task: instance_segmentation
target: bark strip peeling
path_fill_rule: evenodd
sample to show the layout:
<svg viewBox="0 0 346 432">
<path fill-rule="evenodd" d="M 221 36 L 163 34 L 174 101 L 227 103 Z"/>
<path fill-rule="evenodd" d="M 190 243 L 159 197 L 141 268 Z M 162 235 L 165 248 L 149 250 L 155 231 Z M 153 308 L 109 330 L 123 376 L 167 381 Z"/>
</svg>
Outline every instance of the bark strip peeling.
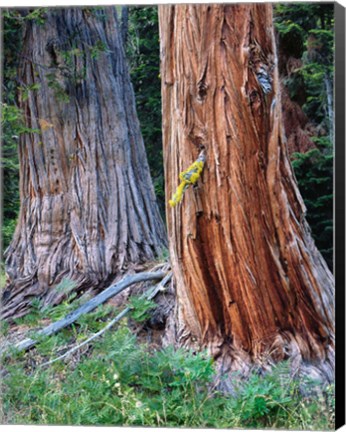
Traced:
<svg viewBox="0 0 346 432">
<path fill-rule="evenodd" d="M 178 291 L 177 319 L 172 324 L 179 342 L 196 339 L 209 346 L 216 358 L 227 351 L 235 366 L 237 358 L 247 356 L 257 360 L 267 354 L 277 360 L 296 355 L 308 360 L 327 361 L 326 371 L 331 379 L 333 371 L 334 329 L 334 280 L 325 262 L 315 246 L 304 216 L 305 210 L 288 157 L 282 119 L 279 82 L 272 19 L 272 6 L 268 4 L 233 4 L 229 5 L 193 5 L 159 6 L 162 72 L 164 158 L 166 177 L 166 196 L 171 196 L 182 168 L 195 159 L 202 145 L 205 149 L 206 162 L 199 188 L 186 191 L 187 196 L 180 206 L 167 210 L 171 260 Z"/>
</svg>

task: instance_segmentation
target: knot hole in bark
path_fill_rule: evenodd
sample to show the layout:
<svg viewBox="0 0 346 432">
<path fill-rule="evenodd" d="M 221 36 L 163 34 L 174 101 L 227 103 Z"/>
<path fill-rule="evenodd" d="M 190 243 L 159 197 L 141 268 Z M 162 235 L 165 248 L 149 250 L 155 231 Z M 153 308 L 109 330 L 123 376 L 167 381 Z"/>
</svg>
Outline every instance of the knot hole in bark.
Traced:
<svg viewBox="0 0 346 432">
<path fill-rule="evenodd" d="M 58 66 L 58 54 L 57 54 L 59 50 L 59 42 L 58 40 L 53 38 L 48 41 L 46 45 L 46 50 L 50 56 L 52 60 L 52 66 Z"/>
<path fill-rule="evenodd" d="M 256 90 L 252 90 L 250 93 L 249 97 L 251 105 L 252 105 L 256 102 L 260 103 L 261 101 L 261 99 L 258 91 Z"/>
<path fill-rule="evenodd" d="M 205 152 L 206 148 L 205 142 L 206 140 L 206 131 L 200 131 L 199 133 L 203 136 L 197 135 L 196 134 L 196 133 L 191 132 L 188 136 L 189 139 L 192 143 L 199 151 L 200 152 L 204 150 Z"/>
<path fill-rule="evenodd" d="M 207 93 L 208 87 L 207 83 L 203 80 L 202 80 L 198 82 L 197 87 L 197 100 L 201 102 L 202 102 L 205 100 Z"/>
<path fill-rule="evenodd" d="M 263 171 L 264 168 L 265 170 L 266 164 L 265 156 L 263 151 L 259 151 L 258 154 L 258 163 L 260 167 Z"/>
</svg>

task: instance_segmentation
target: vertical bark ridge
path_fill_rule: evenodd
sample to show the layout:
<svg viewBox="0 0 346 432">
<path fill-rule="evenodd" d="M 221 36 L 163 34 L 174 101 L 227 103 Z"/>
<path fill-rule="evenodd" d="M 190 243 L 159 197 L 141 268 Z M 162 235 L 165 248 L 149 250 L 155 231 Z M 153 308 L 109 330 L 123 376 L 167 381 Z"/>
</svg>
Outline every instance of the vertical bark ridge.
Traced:
<svg viewBox="0 0 346 432">
<path fill-rule="evenodd" d="M 235 352 L 249 353 L 255 359 L 269 352 L 278 359 L 294 352 L 306 359 L 325 359 L 333 350 L 333 278 L 316 248 L 304 217 L 305 208 L 289 161 L 283 128 L 276 52 L 273 32 L 271 4 L 236 4 L 231 5 L 199 5 L 159 6 L 162 72 L 164 158 L 166 177 L 166 195 L 171 196 L 177 185 L 179 173 L 195 159 L 201 147 L 205 147 L 207 159 L 202 178 L 196 190 L 188 190 L 181 205 L 172 209 L 167 206 L 167 219 L 172 263 L 177 286 L 179 316 L 185 317 L 185 330 L 180 326 L 179 333 L 186 339 L 188 333 L 210 347 L 216 355 L 227 346 L 235 359 Z"/>
<path fill-rule="evenodd" d="M 22 60 L 19 70 L 20 79 L 24 86 L 39 83 L 40 89 L 29 92 L 28 98 L 20 101 L 29 126 L 40 130 L 40 134 L 24 134 L 20 143 L 21 178 L 20 183 L 21 207 L 18 225 L 6 259 L 9 282 L 3 296 L 3 318 L 20 316 L 25 313 L 32 297 L 42 297 L 47 302 L 59 302 L 63 295 L 55 289 L 63 278 L 71 279 L 79 290 L 102 288 L 111 279 L 135 265 L 153 260 L 166 244 L 165 228 L 159 215 L 135 108 L 135 101 L 123 50 L 120 31 L 114 8 L 104 8 L 104 17 L 86 8 L 50 9 L 42 26 L 28 21 L 25 33 Z M 92 48 L 104 46 L 93 58 Z"/>
</svg>

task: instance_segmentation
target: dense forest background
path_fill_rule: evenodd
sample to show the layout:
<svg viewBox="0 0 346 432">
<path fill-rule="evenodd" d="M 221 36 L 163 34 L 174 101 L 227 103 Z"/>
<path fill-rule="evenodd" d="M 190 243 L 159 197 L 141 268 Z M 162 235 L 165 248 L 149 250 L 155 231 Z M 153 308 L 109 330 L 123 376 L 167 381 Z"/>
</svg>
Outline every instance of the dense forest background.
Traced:
<svg viewBox="0 0 346 432">
<path fill-rule="evenodd" d="M 286 132 L 293 166 L 307 210 L 307 218 L 317 245 L 332 270 L 333 264 L 333 55 L 334 50 L 333 35 L 333 4 L 276 4 L 274 13 L 279 51 L 279 66 L 282 85 Z M 122 22 L 130 73 L 136 97 L 137 109 L 156 194 L 161 212 L 164 218 L 165 199 L 162 154 L 161 115 L 161 94 L 158 19 L 157 6 L 118 8 Z M 24 115 L 17 107 L 18 88 L 22 91 L 24 97 L 36 89 L 21 86 L 17 79 L 18 54 L 20 49 L 22 24 L 26 20 L 44 21 L 44 8 L 37 9 L 25 16 L 20 11 L 8 10 L 4 13 L 3 89 L 2 114 L 3 142 L 1 163 L 3 171 L 3 221 L 2 225 L 3 251 L 9 246 L 15 227 L 19 208 L 19 171 L 17 149 L 19 134 L 37 132 L 26 127 Z"/>
</svg>

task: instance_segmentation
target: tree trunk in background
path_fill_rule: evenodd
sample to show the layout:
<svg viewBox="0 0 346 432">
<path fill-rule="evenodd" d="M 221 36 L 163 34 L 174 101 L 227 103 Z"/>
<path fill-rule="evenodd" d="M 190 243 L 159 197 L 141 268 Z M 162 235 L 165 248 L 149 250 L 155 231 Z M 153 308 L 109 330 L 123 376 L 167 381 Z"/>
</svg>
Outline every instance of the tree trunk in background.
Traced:
<svg viewBox="0 0 346 432">
<path fill-rule="evenodd" d="M 243 369 L 252 362 L 261 362 L 264 358 L 276 360 L 291 358 L 303 367 L 307 363 L 310 372 L 320 370 L 330 381 L 333 375 L 334 343 L 333 277 L 313 241 L 304 216 L 304 205 L 298 190 L 289 160 L 282 122 L 280 91 L 272 19 L 272 6 L 268 4 L 234 4 L 230 5 L 199 5 L 159 6 L 162 72 L 164 158 L 166 178 L 166 197 L 171 197 L 178 183 L 178 175 L 195 160 L 201 149 L 205 147 L 206 163 L 198 187 L 187 190 L 181 204 L 174 208 L 167 207 L 170 253 L 177 289 L 177 315 L 171 325 L 171 336 L 180 345 L 197 343 L 208 347 L 220 365 L 234 369 Z"/>
<path fill-rule="evenodd" d="M 316 127 L 309 120 L 298 103 L 290 98 L 289 92 L 282 83 L 281 88 L 282 115 L 282 119 L 287 140 L 287 148 L 290 157 L 294 152 L 305 153 L 311 149 L 316 148 L 316 144 L 310 139 L 320 135 Z"/>
<path fill-rule="evenodd" d="M 125 60 L 117 17 L 113 7 L 100 10 L 81 8 L 50 9 L 42 26 L 31 21 L 27 23 L 19 75 L 23 88 L 32 89 L 19 101 L 29 127 L 40 129 L 40 133 L 25 134 L 20 140 L 20 178 L 21 210 L 14 238 L 7 252 L 7 270 L 9 282 L 3 295 L 3 318 L 23 316 L 33 297 L 43 298 L 46 303 L 57 303 L 64 295 L 54 288 L 64 279 L 73 280 L 76 290 L 99 289 L 134 266 L 154 259 L 166 244 L 165 230 L 157 206 L 135 108 L 135 101 Z"/>
<path fill-rule="evenodd" d="M 128 34 L 128 16 L 129 12 L 128 10 L 128 6 L 122 6 L 121 9 L 121 30 L 123 43 L 124 47 L 126 46 Z"/>
<path fill-rule="evenodd" d="M 324 79 L 325 86 L 327 98 L 327 112 L 328 116 L 329 132 L 330 142 L 334 144 L 334 117 L 333 96 L 333 90 L 332 81 L 327 73 L 326 72 Z"/>
<path fill-rule="evenodd" d="M 293 100 L 290 98 L 289 91 L 284 82 L 296 73 L 297 70 L 302 67 L 303 63 L 301 59 L 296 57 L 290 53 L 284 42 L 279 45 L 278 65 L 279 69 L 279 76 L 281 84 L 281 93 L 282 115 L 288 150 L 289 155 L 295 152 L 304 153 L 317 146 L 310 138 L 320 135 L 318 129 L 311 123 L 302 109 L 302 105 L 306 102 L 306 90 L 302 84 L 296 96 L 298 100 Z"/>
</svg>

